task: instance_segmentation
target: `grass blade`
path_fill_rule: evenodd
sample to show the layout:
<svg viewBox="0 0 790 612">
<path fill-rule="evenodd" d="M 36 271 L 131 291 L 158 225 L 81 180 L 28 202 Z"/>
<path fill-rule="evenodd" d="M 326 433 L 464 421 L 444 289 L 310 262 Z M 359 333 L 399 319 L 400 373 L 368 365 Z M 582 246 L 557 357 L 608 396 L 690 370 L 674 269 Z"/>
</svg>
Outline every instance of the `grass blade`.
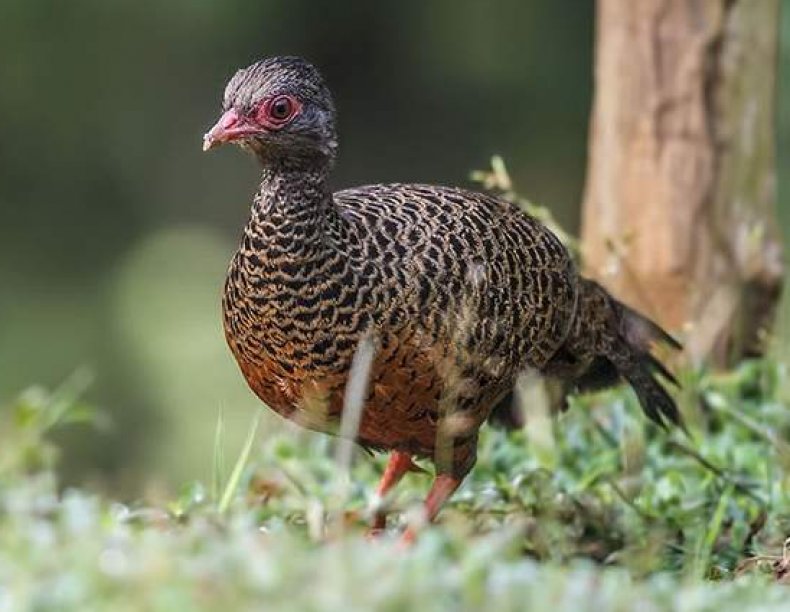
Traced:
<svg viewBox="0 0 790 612">
<path fill-rule="evenodd" d="M 220 499 L 220 492 L 224 478 L 224 451 L 223 447 L 224 433 L 224 412 L 222 406 L 220 406 L 215 433 L 213 455 L 212 486 L 211 491 L 213 500 L 216 502 Z"/>
<path fill-rule="evenodd" d="M 249 459 L 252 450 L 260 419 L 260 413 L 255 418 L 247 436 L 246 440 L 224 489 L 223 494 L 218 506 L 218 511 L 221 515 L 226 513 L 239 484 L 244 469 Z"/>
<path fill-rule="evenodd" d="M 707 529 L 698 542 L 692 564 L 692 577 L 702 580 L 705 576 L 712 558 L 712 553 L 717 539 L 720 533 L 725 516 L 727 507 L 733 492 L 733 485 L 729 484 L 719 499 L 718 503 Z"/>
</svg>

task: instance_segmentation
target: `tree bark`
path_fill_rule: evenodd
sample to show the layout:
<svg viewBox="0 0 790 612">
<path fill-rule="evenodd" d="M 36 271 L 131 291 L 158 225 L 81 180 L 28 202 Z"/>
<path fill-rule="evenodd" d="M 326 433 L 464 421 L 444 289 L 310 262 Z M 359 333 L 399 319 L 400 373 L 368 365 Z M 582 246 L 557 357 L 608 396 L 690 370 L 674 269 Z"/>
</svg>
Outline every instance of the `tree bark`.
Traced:
<svg viewBox="0 0 790 612">
<path fill-rule="evenodd" d="M 587 273 L 597 278 L 617 296 L 655 318 L 668 329 L 681 331 L 692 360 L 710 358 L 721 365 L 743 354 L 760 351 L 780 293 L 782 266 L 775 198 L 775 108 L 778 31 L 778 0 L 598 0 L 594 104 L 591 121 L 590 154 L 582 217 L 582 252 Z"/>
</svg>

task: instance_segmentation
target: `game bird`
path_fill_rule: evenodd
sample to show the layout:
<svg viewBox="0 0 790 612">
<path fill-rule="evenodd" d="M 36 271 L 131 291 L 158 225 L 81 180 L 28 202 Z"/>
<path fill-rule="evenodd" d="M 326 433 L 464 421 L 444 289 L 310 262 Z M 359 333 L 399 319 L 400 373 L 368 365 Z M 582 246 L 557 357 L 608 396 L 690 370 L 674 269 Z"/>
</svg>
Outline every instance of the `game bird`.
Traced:
<svg viewBox="0 0 790 612">
<path fill-rule="evenodd" d="M 507 420 L 513 384 L 521 372 L 534 371 L 583 389 L 610 386 L 623 379 L 632 386 L 646 415 L 660 425 L 683 425 L 676 404 L 656 375 L 678 383 L 650 351 L 658 342 L 681 348 L 661 327 L 611 296 L 603 287 L 579 273 L 567 249 L 547 227 L 506 200 L 462 189 L 420 184 L 376 184 L 332 192 L 327 184 L 337 153 L 336 114 L 332 96 L 317 68 L 297 57 L 270 57 L 237 71 L 225 88 L 221 117 L 204 137 L 204 151 L 231 142 L 254 154 L 261 166 L 261 178 L 240 243 L 230 265 L 223 293 L 224 332 L 231 350 L 251 390 L 275 412 L 312 430 L 337 434 L 342 422 L 349 377 L 359 346 L 369 346 L 370 358 L 355 441 L 369 451 L 390 453 L 377 493 L 383 498 L 420 457 L 434 462 L 436 474 L 424 504 L 425 519 L 432 521 L 475 464 L 479 428 L 497 415 Z M 373 530 L 383 529 L 386 519 L 382 510 L 374 517 Z"/>
</svg>

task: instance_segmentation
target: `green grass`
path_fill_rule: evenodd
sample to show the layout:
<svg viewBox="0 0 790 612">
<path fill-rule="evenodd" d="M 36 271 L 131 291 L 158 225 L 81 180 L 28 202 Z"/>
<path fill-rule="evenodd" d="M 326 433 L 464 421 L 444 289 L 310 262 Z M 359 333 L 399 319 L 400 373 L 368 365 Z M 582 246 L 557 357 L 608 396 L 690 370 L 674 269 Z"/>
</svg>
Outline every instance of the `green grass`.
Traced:
<svg viewBox="0 0 790 612">
<path fill-rule="evenodd" d="M 411 473 L 392 499 L 391 531 L 375 542 L 364 539 L 369 501 L 384 460 L 356 453 L 349 471 L 337 467 L 335 440 L 294 430 L 267 437 L 253 431 L 225 477 L 221 418 L 218 427 L 211 487 L 191 484 L 165 507 L 120 503 L 83 490 L 60 490 L 54 475 L 58 457 L 48 433 L 68 422 L 90 420 L 92 414 L 78 399 L 85 381 L 78 377 L 52 393 L 32 389 L 3 411 L 0 457 L 0 610 L 35 609 L 190 610 L 194 609 L 385 610 L 477 609 L 586 610 L 674 609 L 699 610 L 790 609 L 789 587 L 780 583 L 790 564 L 782 545 L 790 532 L 790 411 L 778 396 L 787 371 L 774 363 L 754 360 L 727 374 L 686 373 L 681 404 L 693 434 L 664 433 L 647 424 L 629 390 L 572 398 L 570 410 L 538 425 L 539 415 L 529 414 L 535 428 L 509 434 L 488 430 L 481 439 L 479 463 L 436 525 L 424 531 L 415 546 L 405 551 L 396 539 L 429 484 L 429 476 Z"/>
</svg>

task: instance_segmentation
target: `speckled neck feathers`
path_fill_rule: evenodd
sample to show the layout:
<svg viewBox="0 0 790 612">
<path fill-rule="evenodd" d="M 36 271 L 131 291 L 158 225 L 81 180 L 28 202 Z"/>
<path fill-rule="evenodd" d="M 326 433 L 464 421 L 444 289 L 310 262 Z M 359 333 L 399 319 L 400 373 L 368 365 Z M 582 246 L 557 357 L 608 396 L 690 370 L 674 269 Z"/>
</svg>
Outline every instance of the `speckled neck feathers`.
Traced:
<svg viewBox="0 0 790 612">
<path fill-rule="evenodd" d="M 269 164 L 263 168 L 260 186 L 253 202 L 250 219 L 244 234 L 256 238 L 272 259 L 287 254 L 294 258 L 305 258 L 326 247 L 326 227 L 338 222 L 331 195 L 326 188 L 326 169 L 320 166 L 314 166 L 306 169 L 300 166 L 290 167 L 284 164 Z"/>
</svg>

